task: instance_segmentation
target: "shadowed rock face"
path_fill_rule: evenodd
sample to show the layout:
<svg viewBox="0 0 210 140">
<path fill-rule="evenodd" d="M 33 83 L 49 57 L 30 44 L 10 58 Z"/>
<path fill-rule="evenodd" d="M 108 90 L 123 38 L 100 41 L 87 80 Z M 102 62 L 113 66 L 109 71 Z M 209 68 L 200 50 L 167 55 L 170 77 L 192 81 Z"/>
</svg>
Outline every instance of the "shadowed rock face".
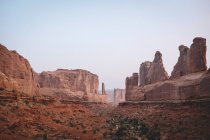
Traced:
<svg viewBox="0 0 210 140">
<path fill-rule="evenodd" d="M 146 85 L 146 77 L 150 68 L 152 64 L 152 62 L 147 61 L 145 62 L 140 65 L 139 74 L 139 85 L 142 86 Z"/>
<path fill-rule="evenodd" d="M 102 95 L 105 94 L 106 94 L 105 85 L 106 84 L 102 83 Z"/>
<path fill-rule="evenodd" d="M 58 69 L 58 70 L 50 72 L 42 72 L 39 76 L 39 80 L 40 88 L 45 88 L 64 89 L 68 89 L 68 90 L 73 92 L 80 91 L 87 93 L 92 93 L 97 94 L 98 92 L 98 86 L 99 82 L 98 80 L 98 76 L 87 71 L 83 70 L 70 70 Z"/>
<path fill-rule="evenodd" d="M 4 46 L 0 44 L 0 87 L 5 88 L 12 90 L 16 90 L 24 93 L 30 95 L 34 95 L 38 94 L 38 85 L 35 81 L 35 74 L 29 63 L 25 58 L 20 55 L 15 51 L 10 51 Z"/>
<path fill-rule="evenodd" d="M 132 73 L 134 74 L 130 77 L 127 77 L 126 80 L 125 84 L 126 86 L 126 90 L 132 89 L 134 86 L 138 86 L 138 73 Z"/>
<path fill-rule="evenodd" d="M 179 45 L 180 57 L 179 55 L 178 61 L 174 67 L 173 72 L 172 70 L 171 77 L 169 78 L 174 78 L 179 77 L 185 75 L 189 73 L 189 65 L 188 60 L 189 62 L 188 58 L 189 60 L 189 48 L 187 46 L 181 45 L 180 47 Z"/>
<path fill-rule="evenodd" d="M 193 43 L 190 48 L 190 52 L 189 69 L 190 73 L 202 71 L 207 70 L 206 61 L 206 39 L 204 38 L 198 37 L 193 40 Z"/>
<path fill-rule="evenodd" d="M 151 84 L 159 81 L 163 81 L 168 79 L 168 75 L 167 72 L 166 72 L 162 62 L 162 55 L 158 50 L 155 54 L 155 57 L 151 66 L 149 69 L 149 70 L 146 77 L 146 84 Z"/>
<path fill-rule="evenodd" d="M 171 79 L 186 75 L 191 73 L 203 71 L 207 70 L 206 63 L 206 39 L 199 37 L 198 37 L 193 40 L 193 44 L 191 45 L 190 50 L 188 47 L 184 46 L 183 45 L 179 46 L 180 55 L 178 61 L 174 67 L 173 71 L 172 71 L 170 79 Z"/>
</svg>

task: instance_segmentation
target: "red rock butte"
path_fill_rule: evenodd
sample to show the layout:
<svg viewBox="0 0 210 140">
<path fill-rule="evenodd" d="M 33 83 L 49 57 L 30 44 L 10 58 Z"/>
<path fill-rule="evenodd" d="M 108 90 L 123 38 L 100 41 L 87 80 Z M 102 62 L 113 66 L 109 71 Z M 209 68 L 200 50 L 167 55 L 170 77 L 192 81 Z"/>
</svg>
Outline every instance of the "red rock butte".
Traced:
<svg viewBox="0 0 210 140">
<path fill-rule="evenodd" d="M 30 96 L 39 95 L 45 95 L 50 96 L 57 97 L 61 99 L 80 100 L 89 101 L 95 101 L 100 102 L 105 100 L 105 95 L 98 95 L 98 87 L 99 83 L 98 76 L 86 70 L 76 69 L 77 70 L 60 69 L 53 71 L 46 71 L 39 74 L 34 71 L 31 66 L 27 59 L 26 59 L 20 55 L 15 51 L 10 51 L 4 46 L 0 44 L 0 87 L 9 90 L 18 91 Z"/>
<path fill-rule="evenodd" d="M 189 49 L 187 46 L 181 45 L 179 47 L 180 55 L 178 61 L 175 65 L 170 78 L 169 78 L 167 73 L 164 68 L 162 59 L 162 55 L 158 50 L 155 54 L 154 62 L 146 61 L 140 65 L 139 73 L 139 77 L 135 77 L 135 81 L 139 81 L 139 85 L 135 82 L 133 85 L 132 79 L 134 79 L 134 75 L 126 78 L 126 83 L 125 81 L 126 89 L 126 96 L 125 94 L 126 101 L 145 101 L 176 100 L 197 99 L 210 97 L 210 76 L 209 69 L 207 72 L 206 59 L 206 39 L 200 37 L 196 37 L 193 42 Z"/>
</svg>

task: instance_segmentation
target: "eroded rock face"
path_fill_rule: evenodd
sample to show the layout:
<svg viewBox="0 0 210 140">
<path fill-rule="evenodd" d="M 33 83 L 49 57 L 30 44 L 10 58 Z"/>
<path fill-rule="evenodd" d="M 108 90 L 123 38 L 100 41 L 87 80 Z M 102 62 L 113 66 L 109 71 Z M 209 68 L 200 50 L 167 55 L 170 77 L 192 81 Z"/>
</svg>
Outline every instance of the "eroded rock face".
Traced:
<svg viewBox="0 0 210 140">
<path fill-rule="evenodd" d="M 106 94 L 105 87 L 105 85 L 102 81 L 102 95 Z"/>
<path fill-rule="evenodd" d="M 190 54 L 189 67 L 190 73 L 202 71 L 207 70 L 206 61 L 206 39 L 204 38 L 198 37 L 194 39 L 193 38 L 193 43 L 190 48 Z"/>
<path fill-rule="evenodd" d="M 118 89 L 114 89 L 114 103 L 116 103 L 117 105 L 117 103 L 125 101 L 125 90 L 124 89 L 120 89 L 116 88 Z"/>
<path fill-rule="evenodd" d="M 186 75 L 189 73 L 189 62 L 188 64 L 189 58 L 189 54 L 190 50 L 187 46 L 181 45 L 180 47 L 179 45 L 180 57 L 179 55 L 178 61 L 174 67 L 173 71 L 172 71 L 170 79 L 171 78 L 176 78 L 181 76 Z"/>
<path fill-rule="evenodd" d="M 206 61 L 206 39 L 199 37 L 198 37 L 193 40 L 193 44 L 191 45 L 190 50 L 188 47 L 184 46 L 183 45 L 179 46 L 180 55 L 177 63 L 174 67 L 173 71 L 172 71 L 170 79 L 177 78 L 181 76 L 183 76 L 192 73 L 203 71 L 207 70 Z"/>
<path fill-rule="evenodd" d="M 15 51 L 10 51 L 4 46 L 0 44 L 0 87 L 5 88 L 12 90 L 16 90 L 20 92 L 24 92 L 25 94 L 32 95 L 37 95 L 39 91 L 38 90 L 38 85 L 35 80 L 34 73 L 34 72 L 29 63 L 25 58 L 20 55 Z"/>
<path fill-rule="evenodd" d="M 127 77 L 126 80 L 125 84 L 126 86 L 126 90 L 132 89 L 134 86 L 138 86 L 138 80 L 139 76 L 138 78 L 138 73 L 132 73 L 134 74 L 130 77 Z"/>
<path fill-rule="evenodd" d="M 152 62 L 148 61 L 145 62 L 140 65 L 139 74 L 139 85 L 142 86 L 146 85 L 146 77 L 150 68 L 152 64 Z"/>
<path fill-rule="evenodd" d="M 151 66 L 149 69 L 148 73 L 146 77 L 146 84 L 151 84 L 159 81 L 163 81 L 168 79 L 169 78 L 167 72 L 166 72 L 162 62 L 162 55 L 158 50 L 155 54 L 155 57 Z"/>
<path fill-rule="evenodd" d="M 75 70 L 69 70 L 63 69 L 59 69 L 55 71 L 42 72 L 39 76 L 39 80 L 40 88 L 44 88 L 61 89 L 66 89 L 72 92 L 80 91 L 83 92 L 88 93 L 92 93 L 97 94 L 98 92 L 98 86 L 99 82 L 98 80 L 98 76 L 89 72 L 85 70 L 79 70 L 81 69 Z"/>
</svg>

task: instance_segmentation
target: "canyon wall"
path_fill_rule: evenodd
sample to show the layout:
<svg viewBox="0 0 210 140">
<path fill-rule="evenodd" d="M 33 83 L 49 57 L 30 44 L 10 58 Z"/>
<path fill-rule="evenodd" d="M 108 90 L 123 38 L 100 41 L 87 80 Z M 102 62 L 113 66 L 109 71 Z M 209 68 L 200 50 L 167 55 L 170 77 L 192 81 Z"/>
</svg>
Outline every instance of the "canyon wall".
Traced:
<svg viewBox="0 0 210 140">
<path fill-rule="evenodd" d="M 206 39 L 200 37 L 196 37 L 198 38 L 193 39 L 193 43 L 190 48 L 183 45 L 179 46 L 180 55 L 176 64 L 172 72 L 170 80 L 163 66 L 162 59 L 162 54 L 157 51 L 154 58 L 153 62 L 147 61 L 141 64 L 139 74 L 139 86 L 133 85 L 131 87 L 131 78 L 127 77 L 126 80 L 126 94 L 125 96 L 127 101 L 140 101 L 147 100 L 145 101 L 160 100 L 181 100 L 192 99 L 205 98 L 210 97 L 210 74 L 209 69 L 207 72 L 206 59 Z"/>
<path fill-rule="evenodd" d="M 25 94 L 30 95 L 37 95 L 39 92 L 39 87 L 35 79 L 35 73 L 31 67 L 29 63 L 25 58 L 20 55 L 15 51 L 10 51 L 4 46 L 0 44 L 0 87 L 3 88 L 10 90 L 14 90 L 25 93 Z"/>
<path fill-rule="evenodd" d="M 15 51 L 10 51 L 4 46 L 0 44 L 0 88 L 16 91 L 22 92 L 26 94 L 31 96 L 38 95 L 45 95 L 50 96 L 57 97 L 61 99 L 80 100 L 101 102 L 105 102 L 106 98 L 105 95 L 103 96 L 98 95 L 98 85 L 99 83 L 98 76 L 89 72 L 89 71 L 77 69 L 78 70 L 73 70 L 59 69 L 55 71 L 51 71 L 43 72 L 39 74 L 34 72 L 27 59 L 26 59 L 20 55 Z"/>
<path fill-rule="evenodd" d="M 193 39 L 193 43 L 189 49 L 188 47 L 183 45 L 179 46 L 180 55 L 178 59 L 178 61 L 174 67 L 173 71 L 172 71 L 170 79 L 179 78 L 177 77 L 183 76 L 188 74 L 207 70 L 206 61 L 206 39 L 200 37 L 196 37 L 198 38 Z"/>
<path fill-rule="evenodd" d="M 89 71 L 79 69 L 75 70 L 61 69 L 59 69 L 55 71 L 49 71 L 40 73 L 39 75 L 38 82 L 40 86 L 40 94 L 52 96 L 56 96 L 62 99 L 88 100 L 89 101 L 93 99 L 90 98 L 94 98 L 93 100 L 98 97 L 98 89 L 99 83 L 98 76 L 89 72 Z"/>
</svg>

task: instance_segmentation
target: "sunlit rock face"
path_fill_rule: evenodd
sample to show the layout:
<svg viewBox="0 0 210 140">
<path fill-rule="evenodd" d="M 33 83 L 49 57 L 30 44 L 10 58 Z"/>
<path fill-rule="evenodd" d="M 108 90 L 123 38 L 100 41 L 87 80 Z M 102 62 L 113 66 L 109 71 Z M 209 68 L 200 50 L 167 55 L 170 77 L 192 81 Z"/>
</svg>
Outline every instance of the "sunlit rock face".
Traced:
<svg viewBox="0 0 210 140">
<path fill-rule="evenodd" d="M 38 79 L 40 87 L 40 93 L 43 94 L 51 96 L 56 96 L 62 99 L 69 99 L 88 100 L 96 100 L 98 99 L 95 99 L 99 97 L 98 93 L 98 89 L 99 83 L 98 76 L 88 71 L 79 69 L 75 70 L 61 69 L 59 69 L 55 71 L 48 71 L 40 73 Z"/>
<path fill-rule="evenodd" d="M 98 93 L 98 86 L 99 82 L 98 80 L 98 76 L 89 72 L 85 70 L 79 70 L 81 69 L 75 70 L 69 70 L 63 69 L 59 69 L 55 71 L 42 72 L 39 76 L 39 80 L 40 88 L 45 88 L 43 87 L 50 88 L 58 88 L 62 89 L 64 88 L 74 92 L 79 91 L 96 94 Z"/>
<path fill-rule="evenodd" d="M 39 93 L 38 90 L 39 88 L 37 83 L 35 79 L 35 73 L 30 65 L 30 64 L 27 59 L 26 59 L 20 55 L 15 51 L 10 51 L 4 46 L 0 44 L 0 86 L 1 88 L 5 88 L 11 90 L 16 90 L 20 92 L 23 92 L 28 95 L 36 95 Z"/>
</svg>

